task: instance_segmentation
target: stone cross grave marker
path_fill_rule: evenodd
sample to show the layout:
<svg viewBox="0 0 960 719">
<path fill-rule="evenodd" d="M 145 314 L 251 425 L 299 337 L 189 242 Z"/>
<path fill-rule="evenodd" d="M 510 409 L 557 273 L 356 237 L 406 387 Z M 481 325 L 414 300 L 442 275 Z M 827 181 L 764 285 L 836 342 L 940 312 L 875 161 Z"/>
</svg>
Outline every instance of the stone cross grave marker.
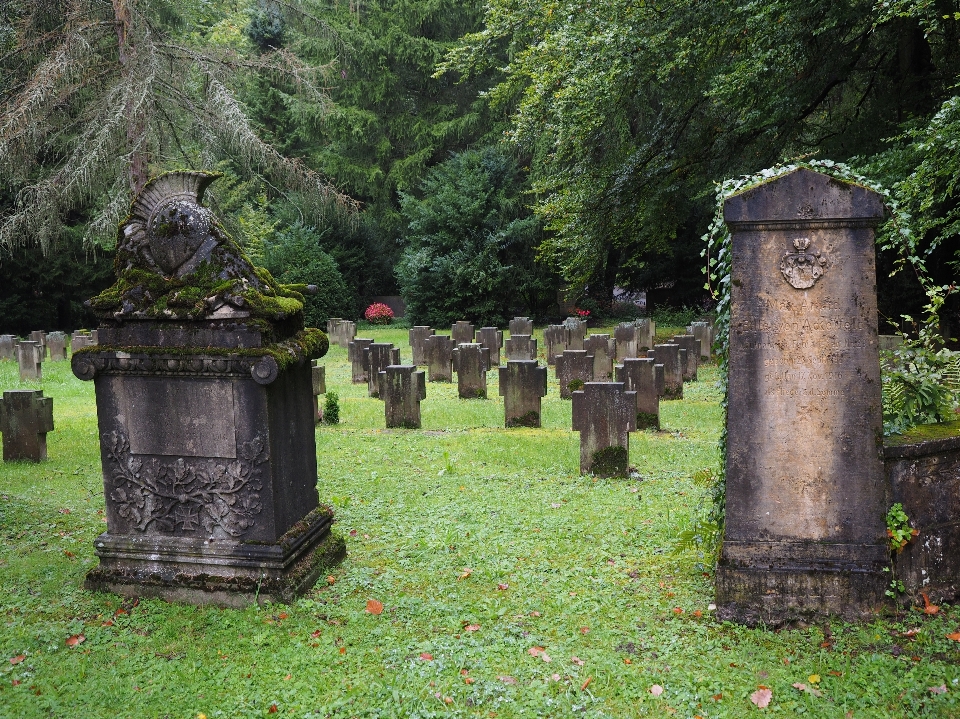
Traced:
<svg viewBox="0 0 960 719">
<path fill-rule="evenodd" d="M 633 323 L 621 323 L 614 329 L 614 336 L 616 348 L 616 360 L 621 361 L 627 358 L 636 358 L 638 355 L 638 327 Z"/>
<path fill-rule="evenodd" d="M 587 382 L 582 389 L 573 393 L 573 430 L 581 433 L 580 474 L 592 473 L 601 476 L 627 476 L 629 463 L 629 432 L 636 430 L 636 400 L 634 392 L 625 390 L 623 382 Z"/>
<path fill-rule="evenodd" d="M 475 336 L 475 326 L 467 321 L 461 320 L 451 326 L 451 336 L 456 345 L 463 343 L 473 343 Z"/>
<path fill-rule="evenodd" d="M 592 334 L 584 340 L 584 350 L 594 358 L 593 381 L 605 381 L 611 379 L 613 368 L 615 349 L 609 334 Z"/>
<path fill-rule="evenodd" d="M 656 363 L 663 366 L 664 382 L 664 389 L 661 396 L 668 400 L 677 400 L 683 398 L 683 381 L 680 350 L 679 344 L 658 344 L 647 352 L 647 356 L 655 359 Z"/>
<path fill-rule="evenodd" d="M 16 355 L 16 337 L 12 335 L 0 335 L 0 360 L 14 360 Z"/>
<path fill-rule="evenodd" d="M 533 321 L 527 317 L 514 317 L 509 323 L 509 329 L 511 336 L 516 335 L 533 335 Z"/>
<path fill-rule="evenodd" d="M 545 352 L 548 365 L 554 365 L 557 355 L 561 354 L 566 348 L 566 328 L 562 325 L 551 325 L 544 329 L 544 336 Z"/>
<path fill-rule="evenodd" d="M 70 346 L 71 354 L 85 347 L 92 345 L 91 336 L 87 333 L 77 331 L 71 335 Z"/>
<path fill-rule="evenodd" d="M 727 434 L 725 538 L 716 578 L 718 617 L 750 624 L 784 622 L 832 614 L 853 618 L 868 617 L 884 600 L 890 554 L 884 517 L 890 505 L 880 444 L 882 425 L 874 233 L 885 212 L 882 197 L 867 188 L 802 168 L 726 199 L 723 214 L 732 238 Z"/>
<path fill-rule="evenodd" d="M 572 392 L 582 389 L 584 383 L 593 381 L 594 358 L 582 350 L 564 350 L 556 359 L 556 374 L 560 387 L 560 395 L 562 399 L 571 399 Z"/>
<path fill-rule="evenodd" d="M 479 329 L 476 334 L 476 342 L 485 348 L 489 350 L 491 367 L 498 367 L 500 364 L 500 351 L 503 345 L 503 333 L 495 327 L 484 327 Z"/>
<path fill-rule="evenodd" d="M 535 360 L 537 357 L 537 340 L 529 335 L 516 334 L 509 337 L 505 342 L 505 352 L 507 360 Z"/>
<path fill-rule="evenodd" d="M 90 338 L 91 336 L 90 344 L 95 345 L 99 345 L 99 331 L 95 329 L 90 332 Z"/>
<path fill-rule="evenodd" d="M 712 356 L 713 334 L 713 328 L 711 324 L 706 322 L 693 322 L 691 325 L 691 333 L 700 341 L 701 359 L 708 359 Z"/>
<path fill-rule="evenodd" d="M 425 350 L 425 344 L 427 337 L 435 334 L 435 330 L 428 326 L 414 326 L 409 330 L 408 335 L 412 353 L 412 364 L 419 366 L 423 366 L 427 365 Z"/>
<path fill-rule="evenodd" d="M 639 356 L 641 351 L 649 350 L 653 348 L 655 340 L 656 322 L 649 318 L 639 318 L 633 322 L 637 327 L 638 334 L 637 337 L 637 351 Z"/>
<path fill-rule="evenodd" d="M 336 329 L 337 335 L 337 344 L 343 348 L 348 348 L 350 342 L 356 337 L 356 322 L 352 321 L 342 320 L 338 325 Z"/>
<path fill-rule="evenodd" d="M 341 318 L 328 318 L 326 325 L 326 334 L 328 335 L 328 339 L 331 344 L 338 344 L 338 326 L 344 320 Z"/>
<path fill-rule="evenodd" d="M 456 348 L 456 344 L 452 337 L 445 335 L 430 335 L 425 342 L 425 356 L 428 368 L 430 382 L 452 382 L 453 376 L 453 353 Z"/>
<path fill-rule="evenodd" d="M 42 379 L 42 348 L 37 342 L 31 341 L 21 341 L 17 347 L 17 357 L 19 366 L 20 382 Z"/>
<path fill-rule="evenodd" d="M 636 429 L 640 430 L 649 428 L 660 429 L 659 408 L 659 397 L 656 384 L 656 369 L 655 360 L 648 358 L 625 358 L 622 364 L 616 366 L 616 381 L 624 384 L 626 390 L 636 392 Z"/>
<path fill-rule="evenodd" d="M 380 388 L 379 393 L 385 404 L 385 420 L 387 428 L 403 428 L 416 429 L 421 427 L 420 402 L 426 398 L 425 372 L 417 369 L 417 365 L 389 365 L 379 373 Z"/>
<path fill-rule="evenodd" d="M 368 378 L 364 363 L 364 352 L 370 345 L 374 343 L 374 339 L 370 338 L 354 338 L 348 345 L 348 358 L 351 362 L 351 381 L 355 384 L 366 383 Z"/>
<path fill-rule="evenodd" d="M 368 397 L 379 397 L 379 373 L 384 370 L 388 365 L 400 365 L 400 348 L 394 348 L 393 343 L 378 343 L 374 342 L 364 349 L 364 368 L 367 375 L 368 385 Z"/>
<path fill-rule="evenodd" d="M 458 380 L 458 396 L 465 399 L 486 398 L 487 394 L 486 381 L 486 374 L 490 367 L 490 357 L 489 350 L 478 343 L 460 343 L 453 352 L 453 367 L 457 374 Z"/>
<path fill-rule="evenodd" d="M 319 394 L 326 394 L 325 377 L 325 366 L 319 364 L 319 360 L 313 360 L 312 367 L 312 390 L 315 422 L 319 423 L 323 420 L 322 409 L 319 400 Z"/>
<path fill-rule="evenodd" d="M 506 366 L 499 368 L 499 394 L 504 397 L 505 427 L 541 427 L 541 398 L 547 394 L 547 368 L 539 366 L 536 360 L 508 360 Z"/>
<path fill-rule="evenodd" d="M 38 462 L 47 459 L 46 433 L 54 431 L 53 408 L 53 399 L 43 397 L 42 391 L 28 390 L 3 391 L 3 397 L 0 401 L 0 431 L 3 441 L 3 458 L 5 462 L 23 460 Z"/>
<path fill-rule="evenodd" d="M 671 338 L 671 343 L 679 345 L 682 351 L 685 350 L 685 354 L 684 361 L 681 368 L 682 376 L 684 381 L 697 381 L 697 377 L 700 353 L 700 341 L 692 334 L 678 335 Z"/>
<path fill-rule="evenodd" d="M 586 333 L 587 323 L 577 318 L 569 317 L 563 323 L 565 330 L 565 349 L 580 350 L 584 349 L 584 340 Z"/>
<path fill-rule="evenodd" d="M 67 343 L 65 334 L 61 332 L 53 332 L 46 335 L 45 341 L 49 354 L 50 361 L 67 361 Z"/>
<path fill-rule="evenodd" d="M 46 346 L 45 342 L 46 334 L 43 330 L 38 330 L 30 333 L 29 337 L 29 341 L 37 343 L 40 353 L 40 362 L 46 359 Z"/>
</svg>

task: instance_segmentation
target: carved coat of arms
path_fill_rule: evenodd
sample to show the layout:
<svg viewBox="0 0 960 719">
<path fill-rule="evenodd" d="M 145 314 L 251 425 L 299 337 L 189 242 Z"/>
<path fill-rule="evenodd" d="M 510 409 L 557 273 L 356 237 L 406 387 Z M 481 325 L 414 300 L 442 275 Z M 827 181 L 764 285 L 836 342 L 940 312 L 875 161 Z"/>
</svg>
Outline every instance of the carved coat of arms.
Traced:
<svg viewBox="0 0 960 719">
<path fill-rule="evenodd" d="M 807 238 L 798 238 L 793 241 L 796 251 L 785 253 L 779 267 L 782 274 L 788 283 L 796 289 L 806 289 L 812 287 L 823 274 L 828 261 L 820 251 L 808 251 L 811 241 Z"/>
</svg>

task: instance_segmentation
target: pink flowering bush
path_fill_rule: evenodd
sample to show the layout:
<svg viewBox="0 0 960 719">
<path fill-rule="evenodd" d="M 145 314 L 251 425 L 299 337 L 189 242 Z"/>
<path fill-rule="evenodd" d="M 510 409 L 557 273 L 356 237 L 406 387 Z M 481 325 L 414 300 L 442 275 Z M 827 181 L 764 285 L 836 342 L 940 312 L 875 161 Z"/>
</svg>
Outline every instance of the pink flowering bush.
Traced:
<svg viewBox="0 0 960 719">
<path fill-rule="evenodd" d="M 364 312 L 364 316 L 367 321 L 376 324 L 390 324 L 394 316 L 394 314 L 390 307 L 383 303 L 377 302 L 370 305 Z"/>
</svg>

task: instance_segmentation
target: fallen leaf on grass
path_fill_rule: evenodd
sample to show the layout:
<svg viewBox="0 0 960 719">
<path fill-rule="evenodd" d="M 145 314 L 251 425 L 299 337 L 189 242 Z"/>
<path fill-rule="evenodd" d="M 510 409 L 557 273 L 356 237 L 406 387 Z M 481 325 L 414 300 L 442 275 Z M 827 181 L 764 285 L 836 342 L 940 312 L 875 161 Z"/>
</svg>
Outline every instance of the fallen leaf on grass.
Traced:
<svg viewBox="0 0 960 719">
<path fill-rule="evenodd" d="M 933 694 L 943 694 L 947 692 L 947 689 L 944 683 L 938 687 L 929 687 L 928 690 Z"/>
<path fill-rule="evenodd" d="M 678 615 L 682 614 L 684 610 L 683 609 L 679 607 L 675 607 L 674 609 L 673 607 L 673 612 Z"/>
<path fill-rule="evenodd" d="M 550 663 L 551 659 L 543 647 L 536 646 L 529 648 L 527 653 L 534 657 L 539 657 L 545 662 Z"/>
<path fill-rule="evenodd" d="M 22 683 L 20 682 L 22 681 L 15 679 L 11 681 L 12 686 L 18 686 Z"/>
<path fill-rule="evenodd" d="M 593 678 L 592 675 L 586 679 L 581 686 L 581 691 L 582 691 L 586 690 L 589 685 L 592 681 Z"/>
<path fill-rule="evenodd" d="M 573 656 L 571 659 L 572 663 L 573 663 L 578 666 L 584 666 L 585 662 L 577 656 Z"/>
<path fill-rule="evenodd" d="M 65 556 L 70 559 L 75 558 L 75 554 L 71 551 L 65 550 L 64 553 Z"/>
<path fill-rule="evenodd" d="M 377 600 L 372 599 L 367 601 L 365 612 L 375 615 L 380 615 L 383 611 L 383 603 Z"/>
<path fill-rule="evenodd" d="M 829 669 L 828 674 L 833 675 L 831 676 L 842 677 L 843 673 L 839 671 L 835 670 L 830 670 Z"/>
<path fill-rule="evenodd" d="M 540 617 L 541 615 L 542 614 L 538 611 L 531 611 L 530 614 L 531 617 Z"/>
<path fill-rule="evenodd" d="M 585 627 L 580 627 L 580 630 L 581 634 L 585 635 L 586 634 L 590 631 L 589 627 L 583 626 Z"/>
<path fill-rule="evenodd" d="M 721 693 L 717 693 L 719 694 L 712 695 L 712 697 L 711 697 L 713 701 L 718 702 L 723 699 L 723 694 Z"/>
<path fill-rule="evenodd" d="M 426 661 L 432 661 L 434 657 L 433 656 L 433 655 L 427 652 L 424 652 L 420 654 L 420 659 Z"/>
<path fill-rule="evenodd" d="M 772 698 L 772 692 L 768 687 L 761 686 L 759 689 L 750 695 L 750 700 L 759 708 L 766 708 L 769 704 Z"/>
<path fill-rule="evenodd" d="M 557 673 L 555 673 L 551 675 L 551 679 L 555 682 L 559 682 L 561 679 L 561 675 Z"/>
<path fill-rule="evenodd" d="M 84 642 L 86 638 L 82 633 L 77 635 L 73 635 L 65 640 L 65 644 L 69 647 L 74 647 Z"/>
<path fill-rule="evenodd" d="M 951 639 L 951 640 L 960 642 L 960 630 L 959 630 L 952 633 L 946 635 L 946 638 Z"/>
<path fill-rule="evenodd" d="M 270 706 L 267 712 L 272 714 L 278 712 L 278 708 L 275 702 Z"/>
<path fill-rule="evenodd" d="M 10 658 L 9 662 L 13 665 L 19 664 L 25 660 L 25 655 L 21 654 L 14 657 Z"/>
<path fill-rule="evenodd" d="M 931 603 L 928 596 L 925 592 L 921 591 L 920 594 L 924 601 L 924 606 L 923 613 L 930 615 L 936 615 L 939 611 L 939 606 L 935 605 Z"/>
<path fill-rule="evenodd" d="M 506 590 L 509 588 L 509 584 L 505 583 L 499 583 L 497 588 L 499 589 L 497 590 Z"/>
<path fill-rule="evenodd" d="M 465 683 L 469 685 L 473 684 L 475 680 L 473 678 L 469 677 L 465 677 L 464 679 Z"/>
<path fill-rule="evenodd" d="M 468 578 L 472 575 L 472 569 L 468 568 L 464 568 L 464 571 L 458 576 L 458 580 L 462 580 Z"/>
<path fill-rule="evenodd" d="M 313 632 L 312 632 L 310 636 L 315 639 L 320 637 L 322 633 L 320 629 L 318 629 Z"/>
<path fill-rule="evenodd" d="M 332 585 L 336 583 L 336 579 L 333 575 L 329 575 L 326 580 L 328 584 L 328 585 Z"/>
<path fill-rule="evenodd" d="M 503 683 L 509 685 L 517 685 L 517 680 L 511 676 L 498 676 L 497 679 Z"/>
<path fill-rule="evenodd" d="M 665 689 L 659 685 L 655 684 L 650 687 L 649 691 L 653 696 L 658 697 L 662 695 Z"/>
<path fill-rule="evenodd" d="M 478 624 L 469 624 L 464 626 L 464 631 L 471 632 L 479 631 L 482 627 Z"/>
<path fill-rule="evenodd" d="M 906 637 L 913 637 L 920 632 L 920 628 L 912 628 L 902 633 L 901 632 L 901 636 Z"/>
<path fill-rule="evenodd" d="M 346 653 L 346 647 L 341 647 L 339 648 L 339 652 L 341 655 L 345 655 Z"/>
<path fill-rule="evenodd" d="M 808 687 L 805 683 L 794 683 L 792 686 L 802 692 L 809 693 L 817 697 L 822 697 L 822 692 L 812 687 Z"/>
<path fill-rule="evenodd" d="M 289 615 L 285 612 L 283 612 L 278 615 L 278 620 L 283 620 L 287 619 Z"/>
</svg>

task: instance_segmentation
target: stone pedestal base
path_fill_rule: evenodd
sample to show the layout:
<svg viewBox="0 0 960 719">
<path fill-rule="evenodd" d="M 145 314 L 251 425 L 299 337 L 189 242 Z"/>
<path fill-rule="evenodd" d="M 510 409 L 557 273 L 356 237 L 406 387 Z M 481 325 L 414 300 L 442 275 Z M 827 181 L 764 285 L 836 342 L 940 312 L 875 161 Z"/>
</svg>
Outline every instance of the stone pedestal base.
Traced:
<svg viewBox="0 0 960 719">
<path fill-rule="evenodd" d="M 325 507 L 318 507 L 297 523 L 275 543 L 242 542 L 221 540 L 207 540 L 159 535 L 114 535 L 105 532 L 95 540 L 95 550 L 101 563 L 88 573 L 84 585 L 89 590 L 111 592 L 126 596 L 157 597 L 170 601 L 239 608 L 255 603 L 288 602 L 311 588 L 322 574 L 346 556 L 343 538 L 331 531 L 333 516 Z"/>
</svg>

